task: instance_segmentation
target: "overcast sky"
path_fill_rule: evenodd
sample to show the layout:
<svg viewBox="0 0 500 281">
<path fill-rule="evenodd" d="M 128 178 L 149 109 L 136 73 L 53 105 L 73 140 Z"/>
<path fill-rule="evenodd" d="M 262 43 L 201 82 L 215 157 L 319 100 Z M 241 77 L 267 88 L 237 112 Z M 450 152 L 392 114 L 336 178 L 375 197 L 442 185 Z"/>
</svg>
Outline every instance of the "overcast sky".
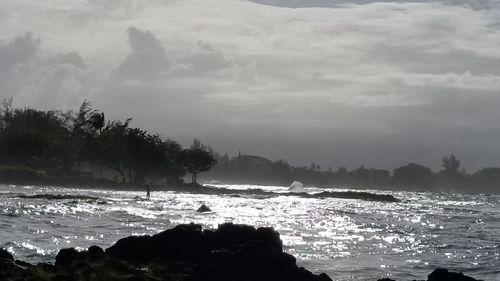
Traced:
<svg viewBox="0 0 500 281">
<path fill-rule="evenodd" d="M 113 119 L 135 118 L 131 125 L 146 128 L 187 145 L 196 137 L 221 152 L 263 155 L 273 160 L 283 158 L 296 165 L 308 165 L 312 162 L 335 169 L 340 165 L 355 168 L 361 165 L 391 169 L 414 161 L 438 169 L 443 156 L 453 152 L 470 172 L 484 166 L 500 166 L 500 0 L 422 0 L 418 1 L 322 0 L 75 0 L 1 0 L 0 5 L 0 97 L 13 97 L 15 106 L 49 109 L 76 109 L 85 98 Z"/>
</svg>

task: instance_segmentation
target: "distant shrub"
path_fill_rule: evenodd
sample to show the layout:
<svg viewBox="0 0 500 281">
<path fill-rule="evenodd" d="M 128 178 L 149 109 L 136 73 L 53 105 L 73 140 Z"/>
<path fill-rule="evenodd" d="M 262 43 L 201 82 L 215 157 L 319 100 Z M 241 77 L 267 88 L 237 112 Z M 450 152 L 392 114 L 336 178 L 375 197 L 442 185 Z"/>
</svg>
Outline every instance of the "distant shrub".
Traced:
<svg viewBox="0 0 500 281">
<path fill-rule="evenodd" d="M 37 170 L 33 169 L 29 167 L 20 167 L 4 166 L 0 166 L 0 180 L 7 182 L 19 182 L 34 181 L 46 178 L 46 174 L 45 171 Z"/>
</svg>

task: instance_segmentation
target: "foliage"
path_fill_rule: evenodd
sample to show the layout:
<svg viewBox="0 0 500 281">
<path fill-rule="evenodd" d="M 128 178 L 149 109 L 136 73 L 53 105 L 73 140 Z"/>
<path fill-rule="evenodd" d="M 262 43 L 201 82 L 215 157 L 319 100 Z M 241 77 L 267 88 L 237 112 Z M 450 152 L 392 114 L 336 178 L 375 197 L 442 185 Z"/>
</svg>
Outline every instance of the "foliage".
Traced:
<svg viewBox="0 0 500 281">
<path fill-rule="evenodd" d="M 408 186 L 427 184 L 431 182 L 432 176 L 432 172 L 430 168 L 414 163 L 410 163 L 406 165 L 393 170 L 393 176 L 395 183 L 402 184 Z"/>
<path fill-rule="evenodd" d="M 65 115 L 61 112 L 55 111 L 43 111 L 32 109 L 13 109 L 9 106 L 3 108 L 0 114 L 1 123 L 0 142 L 0 157 L 8 162 L 14 162 L 18 160 L 29 162 L 34 166 L 38 165 L 39 160 L 44 160 L 54 158 L 66 159 L 68 149 L 70 146 L 69 133 L 70 133 Z"/>
<path fill-rule="evenodd" d="M 165 177 L 169 183 L 176 184 L 174 183 L 179 183 L 181 178 L 187 173 L 183 167 L 180 162 L 180 156 L 183 149 L 181 145 L 173 140 L 168 139 L 162 143 L 163 149 L 163 160 L 160 166 L 160 176 Z"/>
<path fill-rule="evenodd" d="M 106 179 L 103 169 L 112 174 L 116 181 L 140 184 L 154 180 L 175 184 L 180 183 L 186 172 L 192 174 L 192 181 L 196 183 L 198 174 L 210 170 L 210 173 L 205 173 L 205 178 L 229 182 L 259 184 L 287 185 L 296 179 L 307 185 L 343 187 L 384 188 L 420 188 L 445 190 L 453 188 L 462 191 L 468 191 L 472 185 L 475 191 L 498 193 L 500 184 L 500 168 L 484 168 L 471 175 L 467 174 L 454 154 L 442 158 L 442 171 L 433 174 L 430 168 L 418 164 L 412 163 L 394 169 L 392 176 L 388 170 L 368 168 L 361 166 L 350 171 L 343 166 L 334 171 L 330 168 L 324 169 L 316 163 L 302 167 L 292 166 L 284 160 L 272 161 L 260 156 L 240 155 L 231 158 L 226 154 L 220 155 L 209 146 L 195 139 L 189 149 L 183 149 L 180 144 L 170 139 L 163 139 L 157 134 L 152 134 L 143 129 L 130 127 L 131 119 L 110 121 L 105 118 L 105 114 L 93 108 L 90 102 L 84 101 L 78 110 L 65 112 L 53 110 L 46 111 L 29 108 L 13 108 L 11 99 L 4 99 L 0 105 L 0 167 L 0 180 L 12 180 L 19 178 L 35 181 L 39 179 L 58 178 L 97 177 Z"/>
<path fill-rule="evenodd" d="M 46 174 L 42 171 L 33 169 L 28 167 L 19 167 L 5 166 L 1 165 L 0 168 L 0 178 L 5 182 L 9 183 L 14 182 L 31 181 L 46 178 Z"/>
<path fill-rule="evenodd" d="M 458 171 L 460 167 L 460 160 L 456 159 L 455 155 L 453 154 L 452 154 L 448 157 L 443 157 L 442 162 L 442 168 L 444 169 L 444 173 L 448 174 L 449 175 L 454 175 L 458 174 Z"/>
<path fill-rule="evenodd" d="M 99 176 L 102 177 L 102 166 L 106 167 L 117 172 L 120 176 L 120 182 L 140 183 L 146 181 L 152 176 L 166 178 L 168 182 L 181 182 L 181 178 L 185 173 L 184 167 L 180 163 L 180 155 L 182 148 L 179 144 L 171 140 L 163 141 L 158 134 L 151 134 L 142 129 L 130 127 L 131 118 L 124 121 L 106 121 L 104 113 L 92 108 L 90 102 L 84 101 L 77 112 L 43 111 L 29 108 L 19 109 L 12 109 L 12 99 L 4 100 L 0 112 L 0 163 L 23 167 L 42 168 L 49 170 L 53 173 L 54 169 L 59 169 L 58 177 L 78 176 L 83 173 L 80 169 L 81 163 L 88 163 L 99 166 Z"/>
<path fill-rule="evenodd" d="M 200 172 L 208 171 L 211 167 L 217 163 L 217 162 L 211 153 L 201 148 L 189 148 L 191 149 L 186 149 L 181 152 L 180 156 L 180 160 L 182 164 L 187 170 L 188 172 L 192 174 L 192 183 L 197 183 L 197 174 L 202 173 Z"/>
</svg>

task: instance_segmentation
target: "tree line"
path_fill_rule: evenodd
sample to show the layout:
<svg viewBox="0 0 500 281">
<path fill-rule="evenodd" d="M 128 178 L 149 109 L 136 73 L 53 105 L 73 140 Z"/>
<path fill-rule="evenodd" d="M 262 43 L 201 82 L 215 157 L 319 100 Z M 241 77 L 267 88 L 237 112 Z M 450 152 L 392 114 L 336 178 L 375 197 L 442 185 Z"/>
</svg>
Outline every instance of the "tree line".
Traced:
<svg viewBox="0 0 500 281">
<path fill-rule="evenodd" d="M 173 184 L 181 183 L 184 176 L 188 173 L 192 173 L 192 179 L 195 183 L 197 174 L 211 168 L 216 162 L 212 154 L 195 141 L 191 147 L 183 149 L 179 143 L 170 139 L 163 139 L 159 134 L 152 134 L 143 129 L 130 126 L 132 119 L 120 120 L 107 120 L 104 113 L 93 108 L 90 102 L 85 101 L 77 111 L 46 111 L 29 108 L 12 108 L 12 99 L 4 99 L 0 109 L 0 179 L 11 180 L 15 177 L 26 177 L 48 179 L 102 179 L 106 178 L 119 183 L 141 184 L 151 181 L 162 181 Z"/>
<path fill-rule="evenodd" d="M 337 170 L 325 169 L 315 163 L 308 166 L 292 166 L 284 160 L 272 161 L 259 156 L 241 155 L 230 158 L 227 154 L 222 156 L 215 153 L 218 163 L 209 173 L 205 174 L 203 178 L 208 181 L 213 180 L 224 182 L 244 184 L 287 185 L 294 181 L 299 181 L 307 186 L 330 187 L 369 188 L 412 190 L 445 191 L 476 192 L 500 193 L 500 168 L 496 167 L 483 168 L 472 174 L 467 173 L 462 167 L 459 159 L 453 154 L 442 158 L 441 169 L 436 172 L 425 166 L 415 163 L 410 163 L 392 170 L 361 167 L 350 170 L 340 166 Z"/>
<path fill-rule="evenodd" d="M 434 172 L 429 168 L 415 162 L 390 170 L 361 167 L 351 170 L 341 167 L 335 170 L 323 168 L 315 163 L 308 166 L 292 166 L 284 160 L 272 161 L 260 156 L 242 155 L 231 157 L 217 153 L 210 147 L 197 140 L 188 148 L 183 148 L 178 142 L 150 133 L 146 130 L 130 126 L 132 119 L 120 120 L 108 120 L 104 113 L 92 107 L 91 103 L 86 101 L 75 111 L 46 111 L 29 108 L 12 108 L 12 99 L 4 99 L 0 105 L 0 181 L 17 183 L 21 180 L 32 182 L 42 179 L 64 179 L 70 181 L 106 180 L 110 182 L 133 184 L 155 183 L 180 184 L 186 175 L 190 173 L 192 182 L 197 182 L 199 173 L 204 172 L 203 180 L 216 180 L 228 183 L 287 185 L 296 180 L 308 185 L 327 187 L 392 188 L 402 189 L 443 191 L 447 190 L 500 193 L 500 168 L 494 167 L 484 168 L 472 174 L 467 173 L 461 166 L 461 162 L 452 154 L 442 158 L 441 170 Z"/>
</svg>

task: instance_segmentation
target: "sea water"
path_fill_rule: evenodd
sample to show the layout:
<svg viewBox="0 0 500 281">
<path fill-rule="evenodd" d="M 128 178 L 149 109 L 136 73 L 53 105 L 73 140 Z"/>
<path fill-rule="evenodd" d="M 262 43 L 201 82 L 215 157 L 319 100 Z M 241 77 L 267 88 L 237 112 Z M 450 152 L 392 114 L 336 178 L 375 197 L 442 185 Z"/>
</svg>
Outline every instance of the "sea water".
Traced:
<svg viewBox="0 0 500 281">
<path fill-rule="evenodd" d="M 125 236 L 154 234 L 182 223 L 196 222 L 207 228 L 216 228 L 220 223 L 229 222 L 272 227 L 280 232 L 285 251 L 295 256 L 299 265 L 317 273 L 325 272 L 334 280 L 374 280 L 385 277 L 403 280 L 424 279 L 436 267 L 443 267 L 485 280 L 500 280 L 500 195 L 416 192 L 400 192 L 365 190 L 372 193 L 391 194 L 402 201 L 395 203 L 329 198 L 307 198 L 282 196 L 289 191 L 286 187 L 235 185 L 223 185 L 215 186 L 234 189 L 260 188 L 277 194 L 263 198 L 241 195 L 208 195 L 166 191 L 153 191 L 150 200 L 145 199 L 145 192 L 130 192 L 124 191 L 71 189 L 47 187 L 0 185 L 0 247 L 6 248 L 18 259 L 34 263 L 41 262 L 53 262 L 59 249 L 71 247 L 84 250 L 93 244 L 106 248 Z M 213 212 L 203 213 L 194 212 L 202 204 L 208 205 Z M 313 193 L 319 189 L 309 189 Z"/>
</svg>

